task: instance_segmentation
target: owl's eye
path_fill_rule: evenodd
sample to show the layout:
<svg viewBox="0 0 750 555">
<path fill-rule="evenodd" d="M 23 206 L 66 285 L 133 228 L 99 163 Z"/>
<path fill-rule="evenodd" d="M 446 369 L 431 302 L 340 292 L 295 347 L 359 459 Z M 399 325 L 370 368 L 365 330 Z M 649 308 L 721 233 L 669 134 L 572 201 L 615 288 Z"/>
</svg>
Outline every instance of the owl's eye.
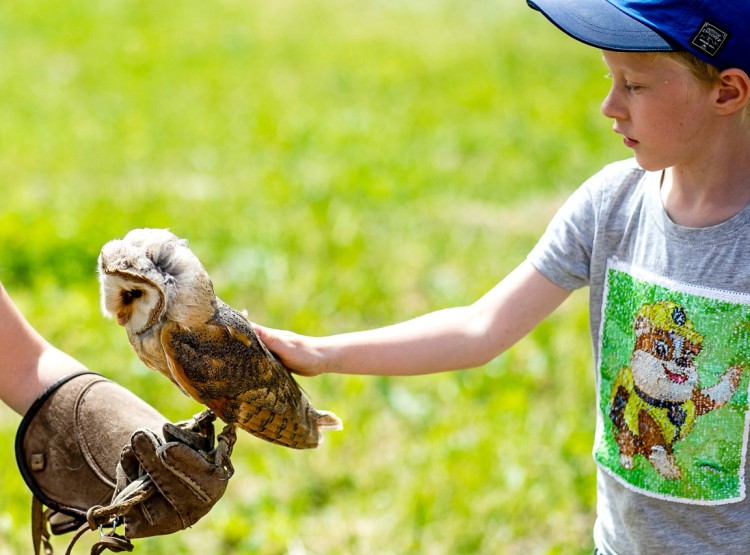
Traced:
<svg viewBox="0 0 750 555">
<path fill-rule="evenodd" d="M 131 290 L 127 290 L 123 291 L 122 296 L 122 300 L 124 304 L 130 304 L 134 299 L 138 299 L 143 295 L 143 291 L 140 289 L 135 289 Z"/>
</svg>

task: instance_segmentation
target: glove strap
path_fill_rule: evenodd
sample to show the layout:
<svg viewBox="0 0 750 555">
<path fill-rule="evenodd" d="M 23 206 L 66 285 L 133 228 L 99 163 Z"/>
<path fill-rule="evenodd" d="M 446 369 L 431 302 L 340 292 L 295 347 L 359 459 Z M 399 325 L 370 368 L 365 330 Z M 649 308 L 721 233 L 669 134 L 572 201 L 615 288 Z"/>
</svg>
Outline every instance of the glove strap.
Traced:
<svg viewBox="0 0 750 555">
<path fill-rule="evenodd" d="M 129 552 L 133 551 L 134 547 L 132 543 L 124 537 L 117 534 L 113 531 L 107 534 L 102 534 L 99 539 L 91 548 L 91 555 L 101 555 L 105 550 L 109 550 L 113 552 Z M 75 544 L 84 534 L 90 530 L 89 523 L 83 525 L 78 529 L 68 545 L 65 555 L 72 555 L 72 550 Z"/>
<path fill-rule="evenodd" d="M 125 515 L 136 505 L 145 501 L 157 490 L 149 478 L 134 483 L 115 498 L 112 504 L 105 507 L 99 506 L 91 507 L 87 512 L 87 522 L 78 529 L 68 545 L 65 555 L 71 555 L 73 547 L 82 536 L 89 530 L 100 529 L 100 539 L 91 547 L 91 555 L 99 555 L 106 550 L 114 552 L 129 552 L 133 550 L 134 546 L 128 539 L 116 533 L 114 529 L 106 535 L 101 531 L 102 527 L 111 523 L 115 524 L 119 518 Z M 52 555 L 51 549 L 44 555 Z M 50 534 L 47 532 L 47 540 Z M 38 550 L 35 555 L 39 555 Z"/>
<path fill-rule="evenodd" d="M 132 552 L 134 547 L 130 541 L 123 537 L 118 535 L 113 532 L 112 534 L 103 536 L 91 549 L 91 555 L 99 555 L 106 550 L 109 550 L 113 552 Z"/>
<path fill-rule="evenodd" d="M 127 513 L 135 506 L 145 501 L 153 495 L 157 490 L 152 480 L 146 476 L 132 483 L 121 492 L 117 494 L 111 504 L 107 506 L 95 506 L 90 508 L 87 513 L 88 525 L 92 530 L 108 524 L 123 516 Z"/>
<path fill-rule="evenodd" d="M 32 539 L 35 555 L 40 555 L 40 548 L 44 548 L 44 555 L 53 555 L 53 550 L 50 541 L 50 534 L 48 526 L 48 516 L 44 509 L 41 501 L 34 495 L 32 495 Z"/>
</svg>

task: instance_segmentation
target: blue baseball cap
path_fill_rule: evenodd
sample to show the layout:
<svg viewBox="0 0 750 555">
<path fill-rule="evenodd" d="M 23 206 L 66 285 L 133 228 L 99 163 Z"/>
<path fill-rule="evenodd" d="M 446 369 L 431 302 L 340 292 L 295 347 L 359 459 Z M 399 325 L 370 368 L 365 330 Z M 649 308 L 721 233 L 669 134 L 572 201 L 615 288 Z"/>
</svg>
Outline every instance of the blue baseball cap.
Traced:
<svg viewBox="0 0 750 555">
<path fill-rule="evenodd" d="M 686 51 L 722 70 L 732 67 L 741 69 L 750 75 L 750 0 L 527 0 L 528 5 L 544 14 L 550 21 L 570 36 L 584 43 L 606 50 L 633 52 Z"/>
</svg>

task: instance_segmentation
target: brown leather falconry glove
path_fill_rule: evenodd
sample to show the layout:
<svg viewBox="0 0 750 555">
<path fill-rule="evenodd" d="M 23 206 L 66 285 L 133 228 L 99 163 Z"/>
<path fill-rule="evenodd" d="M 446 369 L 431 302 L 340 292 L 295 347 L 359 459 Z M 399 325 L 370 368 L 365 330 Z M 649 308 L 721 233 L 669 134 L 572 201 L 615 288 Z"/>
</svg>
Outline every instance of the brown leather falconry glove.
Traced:
<svg viewBox="0 0 750 555">
<path fill-rule="evenodd" d="M 16 439 L 16 456 L 21 473 L 33 494 L 32 532 L 35 554 L 43 547 L 46 554 L 52 554 L 48 525 L 54 535 L 77 530 L 68 547 L 68 552 L 85 531 L 99 529 L 100 537 L 91 550 L 92 555 L 101 553 L 106 549 L 119 552 L 133 550 L 131 539 L 172 533 L 191 526 L 207 513 L 223 494 L 233 471 L 230 457 L 235 438 L 232 428 L 225 429 L 215 442 L 212 412 L 206 411 L 188 421 L 173 425 L 148 404 L 121 386 L 95 373 L 83 373 L 66 377 L 49 388 L 32 406 L 22 420 Z M 117 534 L 116 529 L 123 524 L 123 535 Z"/>
</svg>

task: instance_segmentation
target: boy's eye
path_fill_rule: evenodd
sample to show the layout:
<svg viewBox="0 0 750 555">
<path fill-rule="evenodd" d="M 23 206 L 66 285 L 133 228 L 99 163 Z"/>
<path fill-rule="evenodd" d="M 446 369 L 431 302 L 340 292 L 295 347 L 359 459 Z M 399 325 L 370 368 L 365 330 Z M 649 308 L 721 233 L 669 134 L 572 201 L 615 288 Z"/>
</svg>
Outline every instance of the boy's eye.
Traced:
<svg viewBox="0 0 750 555">
<path fill-rule="evenodd" d="M 629 91 L 638 91 L 643 89 L 643 85 L 638 84 L 627 80 L 623 80 L 619 82 L 620 86 Z M 603 76 L 609 80 L 615 79 L 611 72 L 608 73 Z M 615 86 L 618 86 L 618 83 L 616 81 Z"/>
</svg>

